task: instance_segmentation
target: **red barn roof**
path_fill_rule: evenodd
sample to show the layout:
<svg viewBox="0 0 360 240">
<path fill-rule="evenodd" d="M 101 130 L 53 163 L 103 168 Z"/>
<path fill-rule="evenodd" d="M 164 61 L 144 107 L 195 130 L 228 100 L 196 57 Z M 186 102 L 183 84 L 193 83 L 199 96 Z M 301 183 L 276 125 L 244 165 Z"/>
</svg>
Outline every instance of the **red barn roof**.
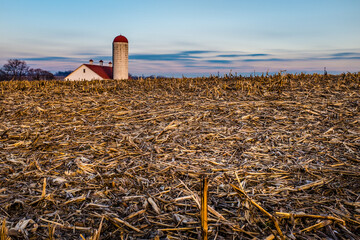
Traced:
<svg viewBox="0 0 360 240">
<path fill-rule="evenodd" d="M 115 38 L 113 42 L 123 42 L 128 43 L 128 42 L 127 38 L 122 35 L 120 35 L 116 37 Z"/>
<path fill-rule="evenodd" d="M 113 68 L 108 66 L 93 65 L 89 64 L 83 64 L 92 70 L 94 72 L 104 79 L 112 79 L 113 77 Z"/>
</svg>

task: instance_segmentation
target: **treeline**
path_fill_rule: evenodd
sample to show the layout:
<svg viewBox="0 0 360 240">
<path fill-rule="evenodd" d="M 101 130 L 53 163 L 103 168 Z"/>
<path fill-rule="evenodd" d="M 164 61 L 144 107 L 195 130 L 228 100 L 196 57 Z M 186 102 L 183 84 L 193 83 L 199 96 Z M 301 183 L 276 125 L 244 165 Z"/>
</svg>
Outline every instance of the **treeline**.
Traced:
<svg viewBox="0 0 360 240">
<path fill-rule="evenodd" d="M 25 61 L 23 61 L 16 59 L 10 59 L 0 70 L 0 81 L 21 80 L 51 80 L 55 78 L 53 74 L 48 71 L 38 68 L 35 69 L 28 66 Z"/>
</svg>

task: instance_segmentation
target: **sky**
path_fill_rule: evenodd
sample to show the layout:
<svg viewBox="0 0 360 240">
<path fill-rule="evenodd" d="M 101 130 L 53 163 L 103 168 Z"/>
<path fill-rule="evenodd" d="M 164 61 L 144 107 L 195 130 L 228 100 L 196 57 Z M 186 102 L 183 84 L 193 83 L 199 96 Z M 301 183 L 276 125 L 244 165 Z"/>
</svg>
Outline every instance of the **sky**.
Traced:
<svg viewBox="0 0 360 240">
<path fill-rule="evenodd" d="M 231 73 L 244 74 L 254 72 L 277 72 L 284 69 L 290 72 L 322 72 L 325 66 L 330 73 L 353 72 L 360 72 L 360 0 L 199 0 L 48 0 L 0 0 L 0 67 L 10 59 L 22 59 L 31 67 L 44 69 L 52 72 L 72 70 L 91 59 L 96 62 L 100 60 L 111 61 L 113 39 L 120 34 L 126 36 L 129 41 L 129 71 L 132 75 L 195 76 L 203 76 L 220 73 Z"/>
</svg>

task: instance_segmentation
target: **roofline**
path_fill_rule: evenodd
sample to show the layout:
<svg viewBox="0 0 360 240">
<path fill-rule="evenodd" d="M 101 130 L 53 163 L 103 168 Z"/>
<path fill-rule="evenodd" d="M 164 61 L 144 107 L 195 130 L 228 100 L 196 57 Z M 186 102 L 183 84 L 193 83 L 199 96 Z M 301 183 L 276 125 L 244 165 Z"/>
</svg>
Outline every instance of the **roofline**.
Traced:
<svg viewBox="0 0 360 240">
<path fill-rule="evenodd" d="M 102 68 L 111 68 L 112 71 L 113 67 L 101 65 L 86 64 L 82 64 L 85 66 L 97 75 L 103 80 L 112 79 L 110 78 L 105 78 L 101 76 L 90 68 L 89 66 L 98 66 Z"/>
<path fill-rule="evenodd" d="M 86 64 L 81 64 L 87 66 L 87 67 L 90 66 L 98 66 L 102 67 L 113 68 L 109 66 L 106 66 L 102 65 L 104 66 L 92 64 L 84 63 Z"/>
<path fill-rule="evenodd" d="M 70 74 L 65 77 L 64 79 L 68 78 L 68 77 L 76 71 L 82 66 L 85 64 L 83 64 L 81 65 L 70 73 Z"/>
<path fill-rule="evenodd" d="M 76 71 L 83 66 L 84 66 L 88 69 L 90 70 L 102 79 L 106 79 L 102 77 L 97 73 L 88 67 L 87 64 L 83 64 L 81 65 L 77 68 L 71 73 L 64 78 L 65 80 L 67 78 Z"/>
</svg>

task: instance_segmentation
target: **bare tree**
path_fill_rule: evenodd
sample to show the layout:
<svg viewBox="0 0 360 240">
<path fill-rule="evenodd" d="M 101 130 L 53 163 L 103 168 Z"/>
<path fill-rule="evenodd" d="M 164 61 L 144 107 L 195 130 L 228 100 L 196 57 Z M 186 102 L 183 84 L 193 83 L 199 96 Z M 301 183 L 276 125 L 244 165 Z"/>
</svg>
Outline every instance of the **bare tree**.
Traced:
<svg viewBox="0 0 360 240">
<path fill-rule="evenodd" d="M 6 74 L 1 68 L 0 70 L 0 81 L 5 81 L 9 80 L 9 78 L 8 74 Z"/>
<path fill-rule="evenodd" d="M 8 63 L 3 65 L 3 69 L 2 70 L 8 75 L 9 75 L 11 80 L 21 80 L 26 74 L 29 68 L 26 63 L 27 62 L 19 60 L 17 59 L 12 59 L 8 60 Z"/>
<path fill-rule="evenodd" d="M 51 73 L 42 69 L 38 68 L 37 69 L 30 68 L 27 72 L 27 79 L 30 80 L 51 80 L 55 78 L 55 76 Z"/>
<path fill-rule="evenodd" d="M 7 64 L 4 64 L 2 68 L 0 70 L 0 81 L 9 80 L 25 80 L 23 79 L 32 80 L 50 80 L 55 79 L 55 76 L 51 73 L 45 70 L 39 68 L 35 69 L 31 68 L 27 65 L 25 61 L 23 61 L 16 59 L 10 59 Z"/>
</svg>

